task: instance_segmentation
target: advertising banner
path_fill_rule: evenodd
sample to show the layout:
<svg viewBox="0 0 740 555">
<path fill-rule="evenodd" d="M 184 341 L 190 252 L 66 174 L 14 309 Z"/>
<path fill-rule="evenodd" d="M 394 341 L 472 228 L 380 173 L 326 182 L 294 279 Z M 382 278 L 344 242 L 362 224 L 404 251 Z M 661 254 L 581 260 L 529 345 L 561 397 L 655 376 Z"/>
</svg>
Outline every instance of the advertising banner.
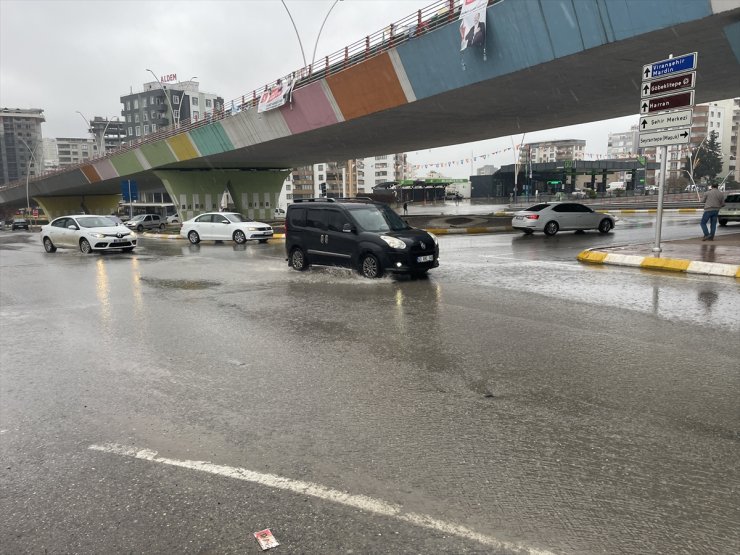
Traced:
<svg viewBox="0 0 740 555">
<path fill-rule="evenodd" d="M 488 0 L 463 0 L 463 3 L 460 14 L 460 22 L 461 52 L 468 47 L 479 46 L 484 46 L 486 34 L 486 9 L 488 4 Z"/>
<path fill-rule="evenodd" d="M 280 80 L 272 87 L 264 91 L 260 97 L 258 104 L 258 114 L 284 105 L 289 101 L 294 83 L 292 79 L 288 83 L 284 83 Z"/>
</svg>

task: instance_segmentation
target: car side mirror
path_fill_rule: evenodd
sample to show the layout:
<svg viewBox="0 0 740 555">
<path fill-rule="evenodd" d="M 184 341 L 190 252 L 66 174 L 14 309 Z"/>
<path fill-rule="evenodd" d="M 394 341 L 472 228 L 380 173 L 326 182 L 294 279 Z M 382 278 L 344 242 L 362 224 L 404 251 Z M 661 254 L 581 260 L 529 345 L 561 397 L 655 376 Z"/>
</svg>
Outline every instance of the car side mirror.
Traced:
<svg viewBox="0 0 740 555">
<path fill-rule="evenodd" d="M 346 233 L 354 233 L 356 230 L 351 224 L 347 223 L 345 223 L 342 229 L 343 232 Z"/>
<path fill-rule="evenodd" d="M 225 219 L 220 222 L 224 224 L 229 224 L 230 222 L 229 220 Z"/>
</svg>

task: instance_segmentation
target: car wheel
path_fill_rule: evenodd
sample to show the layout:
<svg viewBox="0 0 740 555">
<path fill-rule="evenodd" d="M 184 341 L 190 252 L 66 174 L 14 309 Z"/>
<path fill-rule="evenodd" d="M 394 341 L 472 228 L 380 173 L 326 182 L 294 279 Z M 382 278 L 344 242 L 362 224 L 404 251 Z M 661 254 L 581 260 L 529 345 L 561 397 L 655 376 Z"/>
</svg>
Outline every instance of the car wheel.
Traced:
<svg viewBox="0 0 740 555">
<path fill-rule="evenodd" d="M 367 254 L 361 259 L 360 266 L 360 273 L 365 277 L 371 279 L 382 277 L 382 270 L 378 258 L 372 254 Z"/>
<path fill-rule="evenodd" d="M 165 225 L 164 223 L 161 223 L 159 227 L 160 230 L 164 230 L 166 226 Z"/>
<path fill-rule="evenodd" d="M 43 242 L 44 247 L 46 252 L 48 253 L 52 253 L 56 252 L 57 249 L 53 244 L 50 238 L 48 237 L 44 237 Z"/>
<path fill-rule="evenodd" d="M 197 232 L 193 230 L 188 233 L 188 240 L 189 240 L 191 244 L 197 244 L 200 242 L 200 238 Z"/>
<path fill-rule="evenodd" d="M 610 220 L 605 218 L 600 223 L 598 227 L 598 231 L 603 234 L 608 233 L 612 228 L 612 224 Z"/>
<path fill-rule="evenodd" d="M 243 231 L 240 230 L 236 230 L 233 235 L 233 239 L 235 243 L 240 244 L 244 244 L 247 240 L 245 235 Z"/>
<path fill-rule="evenodd" d="M 268 241 L 268 239 L 260 239 L 257 241 L 261 244 L 267 243 Z"/>
<path fill-rule="evenodd" d="M 291 252 L 290 259 L 290 266 L 294 269 L 298 271 L 305 271 L 308 267 L 308 262 L 302 249 L 297 247 Z"/>
<path fill-rule="evenodd" d="M 137 230 L 139 232 L 143 232 L 144 228 L 143 225 L 138 225 Z"/>
<path fill-rule="evenodd" d="M 83 254 L 88 254 L 92 252 L 92 248 L 88 240 L 84 238 L 82 238 L 79 243 L 80 249 Z"/>
<path fill-rule="evenodd" d="M 720 226 L 726 226 L 728 222 L 728 220 L 726 219 L 719 219 L 718 221 Z"/>
<path fill-rule="evenodd" d="M 554 221 L 550 221 L 545 225 L 544 229 L 544 233 L 549 236 L 553 236 L 558 232 L 559 228 L 559 227 L 558 223 Z"/>
</svg>

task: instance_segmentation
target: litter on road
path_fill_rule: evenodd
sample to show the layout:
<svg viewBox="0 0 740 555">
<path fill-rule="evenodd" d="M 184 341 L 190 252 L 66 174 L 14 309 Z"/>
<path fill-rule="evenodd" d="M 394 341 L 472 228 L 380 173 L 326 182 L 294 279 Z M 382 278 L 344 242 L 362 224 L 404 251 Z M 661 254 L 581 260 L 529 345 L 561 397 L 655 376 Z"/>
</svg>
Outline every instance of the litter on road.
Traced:
<svg viewBox="0 0 740 555">
<path fill-rule="evenodd" d="M 253 534 L 255 538 L 258 542 L 262 550 L 264 551 L 277 546 L 280 545 L 269 529 L 264 530 L 260 531 Z"/>
</svg>

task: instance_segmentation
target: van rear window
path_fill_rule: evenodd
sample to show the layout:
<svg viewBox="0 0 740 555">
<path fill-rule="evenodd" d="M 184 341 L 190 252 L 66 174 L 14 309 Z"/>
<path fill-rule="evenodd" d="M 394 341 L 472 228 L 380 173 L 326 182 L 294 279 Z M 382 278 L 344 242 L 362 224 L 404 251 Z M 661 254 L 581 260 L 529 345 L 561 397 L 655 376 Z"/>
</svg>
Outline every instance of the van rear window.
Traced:
<svg viewBox="0 0 740 555">
<path fill-rule="evenodd" d="M 726 197 L 725 202 L 738 203 L 740 203 L 740 194 L 731 194 Z"/>
<path fill-rule="evenodd" d="M 300 208 L 292 208 L 288 210 L 288 225 L 292 227 L 293 226 L 305 227 L 306 223 L 306 209 L 302 207 Z"/>
</svg>

